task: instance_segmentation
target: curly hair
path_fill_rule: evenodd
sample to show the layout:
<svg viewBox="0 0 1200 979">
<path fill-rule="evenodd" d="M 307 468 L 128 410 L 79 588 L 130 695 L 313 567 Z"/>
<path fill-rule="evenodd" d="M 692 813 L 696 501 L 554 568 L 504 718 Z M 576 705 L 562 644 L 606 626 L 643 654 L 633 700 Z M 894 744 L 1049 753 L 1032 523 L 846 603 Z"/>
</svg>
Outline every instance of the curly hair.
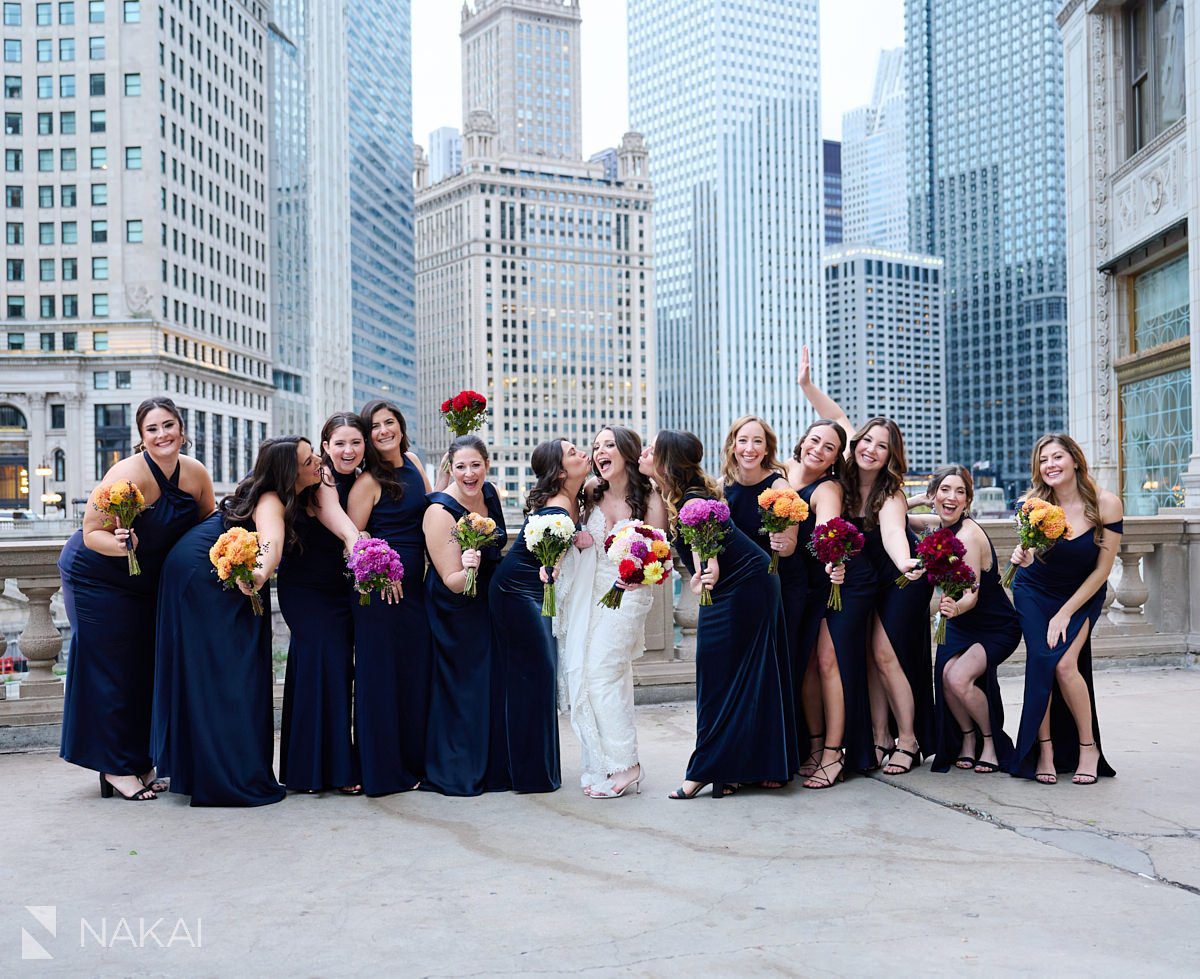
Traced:
<svg viewBox="0 0 1200 979">
<path fill-rule="evenodd" d="M 702 470 L 703 445 L 698 437 L 687 431 L 665 429 L 659 432 L 655 440 L 654 449 L 656 471 L 659 477 L 659 488 L 672 525 L 677 520 L 679 508 L 688 489 L 698 489 L 711 499 L 721 499 L 723 495 L 721 488 Z"/>
<path fill-rule="evenodd" d="M 907 465 L 902 433 L 898 425 L 892 420 L 883 416 L 876 416 L 866 421 L 856 432 L 849 444 L 849 454 L 842 480 L 845 490 L 843 501 L 844 517 L 856 516 L 861 504 L 865 530 L 875 530 L 878 526 L 880 510 L 888 499 L 902 490 Z M 856 456 L 857 445 L 875 427 L 882 427 L 887 430 L 889 451 L 886 468 L 874 482 L 866 499 L 861 499 L 861 475 Z"/>
<path fill-rule="evenodd" d="M 299 471 L 297 448 L 301 442 L 311 447 L 309 440 L 302 436 L 290 435 L 265 439 L 260 445 L 252 472 L 240 481 L 233 492 L 222 500 L 219 507 L 226 527 L 251 523 L 258 503 L 266 492 L 275 492 L 284 504 L 285 550 L 300 549 L 300 543 L 294 529 L 299 514 L 306 509 L 310 498 L 315 492 L 316 486 L 308 487 L 299 493 L 294 490 Z"/>
<path fill-rule="evenodd" d="M 638 460 L 642 451 L 642 442 L 637 433 L 627 427 L 611 425 L 601 429 L 601 434 L 605 431 L 611 432 L 624 463 L 627 476 L 625 499 L 633 518 L 640 521 L 645 519 L 650 497 L 653 489 L 650 479 L 638 470 Z M 600 474 L 596 466 L 593 453 L 592 472 L 599 480 L 590 493 L 588 501 L 589 506 L 597 506 L 609 488 L 609 483 Z"/>
<path fill-rule="evenodd" d="M 1098 547 L 1102 544 L 1104 531 L 1099 504 L 1099 488 L 1089 473 L 1087 460 L 1080 445 L 1068 434 L 1060 432 L 1044 434 L 1035 444 L 1031 458 L 1031 484 L 1030 495 L 1058 505 L 1054 490 L 1044 482 L 1040 470 L 1040 456 L 1045 447 L 1051 444 L 1058 444 L 1070 455 L 1076 467 L 1076 484 L 1084 505 L 1085 516 L 1093 526 L 1093 537 Z"/>
</svg>

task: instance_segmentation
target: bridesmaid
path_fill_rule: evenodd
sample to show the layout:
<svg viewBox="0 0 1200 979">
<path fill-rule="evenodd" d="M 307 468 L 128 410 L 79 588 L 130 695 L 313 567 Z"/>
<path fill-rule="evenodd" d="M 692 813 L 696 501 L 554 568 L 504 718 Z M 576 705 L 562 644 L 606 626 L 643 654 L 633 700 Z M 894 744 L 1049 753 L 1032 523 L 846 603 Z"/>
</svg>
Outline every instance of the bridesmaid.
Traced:
<svg viewBox="0 0 1200 979">
<path fill-rule="evenodd" d="M 540 561 L 525 546 L 525 527 L 497 569 L 488 588 L 492 617 L 495 666 L 502 676 L 505 702 L 504 724 L 511 788 L 518 792 L 550 792 L 560 788 L 561 778 L 557 707 L 557 645 L 552 630 L 552 619 L 541 615 L 543 591 Z M 526 498 L 525 515 L 562 514 L 578 525 L 580 494 L 589 471 L 588 455 L 566 440 L 552 440 L 541 443 L 533 452 L 530 464 L 537 483 Z"/>
<path fill-rule="evenodd" d="M 710 559 L 702 569 L 700 559 L 677 538 L 676 546 L 693 571 L 690 587 L 697 596 L 704 587 L 711 589 L 712 604 L 699 608 L 696 660 L 697 682 L 697 741 L 683 783 L 669 798 L 692 799 L 711 781 L 714 799 L 733 794 L 742 782 L 786 782 L 790 779 L 787 715 L 784 705 L 784 681 L 780 674 L 778 646 L 785 640 L 778 633 L 781 608 L 778 586 L 772 583 L 767 555 L 731 522 L 720 558 Z M 677 530 L 678 509 L 691 499 L 720 499 L 720 489 L 701 469 L 703 446 L 697 437 L 687 432 L 664 430 L 643 454 L 638 467 L 656 480 L 673 525 Z"/>
<path fill-rule="evenodd" d="M 154 777 L 150 748 L 157 590 L 163 561 L 176 541 L 214 507 L 213 484 L 205 467 L 180 452 L 188 442 L 179 411 L 171 399 L 159 396 L 141 402 L 134 417 L 140 438 L 133 455 L 116 463 L 103 477 L 102 486 L 127 478 L 137 484 L 150 508 L 136 518 L 133 529 L 105 525 L 103 515 L 89 507 L 80 530 L 69 539 L 58 561 L 71 633 L 60 754 L 66 761 L 99 772 L 101 796 L 109 797 L 115 792 L 126 800 L 150 800 L 167 785 Z M 143 573 L 130 577 L 125 546 L 132 539 Z"/>
<path fill-rule="evenodd" d="M 935 772 L 948 772 L 953 757 L 955 767 L 988 775 L 1008 766 L 1014 746 L 1003 730 L 1004 715 L 996 668 L 1012 655 L 1021 639 L 1020 624 L 1009 597 L 1001 585 L 994 547 L 983 528 L 968 516 L 973 499 L 973 480 L 968 470 L 960 465 L 949 465 L 934 473 L 925 498 L 915 497 L 910 503 L 928 503 L 934 511 L 931 515 L 909 516 L 910 524 L 928 530 L 946 528 L 954 532 L 966 549 L 965 563 L 976 572 L 978 587 L 956 600 L 942 595 L 939 611 L 946 619 L 946 641 L 938 646 L 934 674 L 935 704 Z"/>
<path fill-rule="evenodd" d="M 425 787 L 456 796 L 472 796 L 509 787 L 503 732 L 504 705 L 493 659 L 489 587 L 508 537 L 498 491 L 488 480 L 489 454 L 484 442 L 475 435 L 464 435 L 452 441 L 446 457 L 452 482 L 446 490 L 430 493 L 423 521 L 424 536 L 432 567 L 426 581 L 433 646 L 433 675 L 430 699 Z M 496 521 L 497 542 L 482 550 L 462 550 L 453 537 L 455 525 L 469 511 Z M 467 569 L 477 569 L 476 596 L 464 597 Z"/>
<path fill-rule="evenodd" d="M 374 449 L 366 456 L 367 468 L 356 480 L 349 494 L 348 513 L 357 528 L 385 541 L 398 553 L 405 569 L 404 585 L 386 599 L 377 595 L 366 606 L 353 602 L 355 646 L 355 729 L 360 758 L 363 789 L 369 797 L 416 789 L 424 775 L 432 657 L 430 629 L 426 607 L 424 538 L 421 530 L 430 486 L 419 457 L 410 451 L 404 416 L 394 404 L 375 399 L 366 404 L 359 415 Z"/>
<path fill-rule="evenodd" d="M 821 762 L 827 733 L 837 745 L 843 738 L 845 712 L 836 656 L 824 624 L 831 582 L 823 566 L 807 548 L 816 526 L 842 514 L 843 497 L 839 474 L 847 444 L 847 433 L 831 419 L 818 419 L 812 423 L 798 441 L 786 466 L 789 483 L 809 505 L 809 517 L 797 527 L 797 556 L 803 567 L 804 598 L 800 612 L 789 621 L 789 643 L 794 644 L 793 675 L 798 734 L 807 741 L 808 755 L 798 773 L 804 780 L 812 777 Z M 828 681 L 830 706 L 838 719 L 832 731 L 826 730 L 825 677 Z M 825 656 L 823 669 L 820 657 L 813 655 L 821 636 L 825 637 Z M 790 625 L 798 617 L 798 627 Z M 789 614 L 785 602 L 785 620 Z"/>
<path fill-rule="evenodd" d="M 1030 495 L 1062 507 L 1074 537 L 1061 539 L 1040 557 L 1018 546 L 1010 561 L 1020 566 L 1014 582 L 1013 597 L 1025 642 L 1027 659 L 1023 708 L 1011 774 L 1054 785 L 1057 773 L 1076 769 L 1072 782 L 1082 785 L 1094 784 L 1098 777 L 1116 774 L 1102 754 L 1092 678 L 1090 637 L 1103 608 L 1107 581 L 1118 551 L 1123 528 L 1123 505 L 1117 496 L 1096 486 L 1081 448 L 1069 435 L 1058 433 L 1040 437 L 1033 450 Z"/>
<path fill-rule="evenodd" d="M 780 589 L 784 619 L 779 623 L 779 672 L 785 690 L 784 707 L 789 733 L 788 771 L 793 774 L 800 769 L 801 761 L 796 723 L 796 699 L 794 695 L 798 682 L 793 672 L 797 668 L 799 637 L 807 588 L 804 564 L 795 555 L 797 544 L 797 528 L 793 527 L 784 532 L 765 535 L 760 534 L 761 520 L 757 501 L 759 495 L 768 488 L 789 488 L 784 467 L 778 458 L 778 438 L 765 419 L 747 414 L 734 422 L 724 441 L 722 474 L 719 484 L 730 510 L 732 522 L 742 533 L 761 547 L 769 556 L 773 552 L 779 555 L 778 574 L 771 577 L 770 586 Z M 762 782 L 760 787 L 771 789 L 781 788 L 784 783 L 773 781 Z"/>
<path fill-rule="evenodd" d="M 933 592 L 918 569 L 911 550 L 916 538 L 907 529 L 907 503 L 902 484 L 907 466 L 902 435 L 894 420 L 876 415 L 856 431 L 838 405 L 811 382 L 808 349 L 802 351 L 800 383 L 808 400 L 820 414 L 835 419 L 849 434 L 849 451 L 843 475 L 845 516 L 863 531 L 866 541 L 862 554 L 832 573 L 854 581 L 850 603 L 843 585 L 843 611 L 829 613 L 832 641 L 848 646 L 849 659 L 858 662 L 865 631 L 871 655 L 866 676 L 874 754 L 864 759 L 858 732 L 848 728 L 846 737 L 855 747 L 849 763 L 866 770 L 883 768 L 885 775 L 905 774 L 921 761 L 920 742 L 932 743 L 932 664 L 928 611 Z M 869 570 L 873 578 L 874 594 L 868 599 L 863 575 Z M 901 572 L 915 583 L 902 590 L 894 584 Z M 845 679 L 848 664 L 839 655 L 839 664 Z M 822 766 L 833 763 L 827 746 Z M 895 740 L 889 726 L 895 722 Z"/>
<path fill-rule="evenodd" d="M 284 691 L 280 744 L 280 780 L 289 790 L 313 793 L 336 788 L 342 795 L 361 795 L 357 750 L 352 742 L 353 636 L 353 593 L 346 575 L 345 554 L 359 534 L 343 509 L 358 466 L 363 462 L 367 438 L 361 419 L 354 413 L 336 413 L 327 420 L 321 432 L 322 483 L 295 517 L 296 545 L 287 551 L 279 569 L 276 589 L 280 610 L 291 631 Z"/>
<path fill-rule="evenodd" d="M 164 562 L 159 602 L 153 732 L 153 751 L 161 772 L 170 777 L 170 791 L 191 796 L 191 806 L 259 806 L 281 801 L 285 795 L 272 770 L 274 739 L 272 655 L 269 582 L 290 542 L 294 546 L 297 517 L 320 481 L 320 460 L 306 439 L 290 435 L 262 441 L 253 470 L 210 517 L 184 535 Z M 260 592 L 265 614 L 255 615 L 248 597 L 252 587 L 242 582 L 233 591 L 224 588 L 214 572 L 208 553 L 223 532 L 237 525 L 258 533 L 261 553 L 253 577 L 253 591 Z"/>
</svg>

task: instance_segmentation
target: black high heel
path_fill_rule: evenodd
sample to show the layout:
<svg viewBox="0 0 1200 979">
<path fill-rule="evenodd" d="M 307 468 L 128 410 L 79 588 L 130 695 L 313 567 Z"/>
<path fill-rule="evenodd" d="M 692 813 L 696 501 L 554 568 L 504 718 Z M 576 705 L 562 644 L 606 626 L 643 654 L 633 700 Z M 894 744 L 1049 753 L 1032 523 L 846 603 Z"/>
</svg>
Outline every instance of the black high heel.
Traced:
<svg viewBox="0 0 1200 979">
<path fill-rule="evenodd" d="M 838 752 L 836 760 L 826 765 L 819 766 L 810 778 L 803 783 L 803 787 L 816 790 L 829 788 L 838 783 L 844 781 L 845 771 L 845 746 L 826 746 L 826 750 Z M 824 772 L 836 765 L 840 766 L 836 774 L 832 779 Z"/>
<path fill-rule="evenodd" d="M 878 771 L 887 765 L 891 756 L 897 748 L 894 746 L 889 748 L 885 746 L 876 744 L 873 747 L 877 757 L 876 764 L 868 771 Z"/>
<path fill-rule="evenodd" d="M 1080 774 L 1077 770 L 1072 779 L 1073 784 L 1082 785 L 1092 785 L 1097 783 L 1097 775 L 1085 773 Z M 1092 747 L 1096 745 L 1095 741 L 1087 743 L 1079 743 L 1079 748 Z"/>
<path fill-rule="evenodd" d="M 110 798 L 115 795 L 126 801 L 151 801 L 157 797 L 149 786 L 144 786 L 138 791 L 131 795 L 125 795 L 110 782 L 106 778 L 104 773 L 99 773 L 101 797 L 105 799 Z"/>
<path fill-rule="evenodd" d="M 696 788 L 689 793 L 684 789 L 682 785 L 668 795 L 668 798 L 674 800 L 690 800 L 695 798 L 709 783 L 700 783 Z"/>
<path fill-rule="evenodd" d="M 990 774 L 1000 771 L 1000 764 L 979 760 L 973 765 L 975 773 L 984 774 Z M 987 740 L 993 737 L 989 734 L 981 734 L 981 740 Z M 982 743 L 979 748 L 982 754 Z"/>
<path fill-rule="evenodd" d="M 884 769 L 883 774 L 890 777 L 894 777 L 910 773 L 915 768 L 920 766 L 921 762 L 921 756 L 919 744 L 914 752 L 903 748 L 898 743 L 893 754 L 902 754 L 907 756 L 910 760 L 907 767 L 895 772 L 889 772 Z M 888 765 L 883 767 L 898 767 L 899 763 L 891 762 L 889 759 Z"/>
<path fill-rule="evenodd" d="M 962 754 L 955 761 L 955 767 L 966 770 L 975 768 L 977 761 L 977 757 L 969 756 Z M 975 732 L 975 728 L 962 730 L 961 732 L 964 736 L 969 734 L 973 735 Z"/>
<path fill-rule="evenodd" d="M 821 741 L 821 748 L 810 752 L 810 754 L 797 772 L 798 776 L 805 779 L 809 777 L 816 771 L 819 766 L 819 762 L 823 752 L 825 732 L 818 732 L 809 735 L 810 742 L 817 741 Z M 812 763 L 812 768 L 805 773 L 805 769 Z"/>
<path fill-rule="evenodd" d="M 1053 785 L 1057 783 L 1057 774 L 1053 771 L 1047 773 L 1045 772 L 1035 771 L 1035 780 L 1040 784 L 1049 785 Z M 1047 743 L 1052 743 L 1052 738 L 1050 739 L 1038 739 L 1038 744 Z"/>
</svg>

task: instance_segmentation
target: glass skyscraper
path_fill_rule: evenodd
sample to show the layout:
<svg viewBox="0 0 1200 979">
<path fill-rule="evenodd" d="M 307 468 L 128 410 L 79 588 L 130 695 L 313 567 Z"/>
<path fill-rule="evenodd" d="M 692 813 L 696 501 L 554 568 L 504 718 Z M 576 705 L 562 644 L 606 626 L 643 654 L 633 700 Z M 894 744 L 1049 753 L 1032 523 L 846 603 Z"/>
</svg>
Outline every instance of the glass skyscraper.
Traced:
<svg viewBox="0 0 1200 979">
<path fill-rule="evenodd" d="M 1010 0 L 1004 3 L 979 3 L 974 0 L 906 0 L 907 143 L 909 164 L 910 247 L 944 258 L 948 451 L 951 460 L 968 465 L 987 462 L 1013 496 L 1029 484 L 1029 451 L 1040 433 L 1062 429 L 1066 416 L 1066 235 L 1062 46 L 1055 20 L 1061 0 Z"/>
<path fill-rule="evenodd" d="M 903 48 L 880 52 L 871 104 L 844 113 L 842 125 L 842 225 L 846 243 L 867 243 L 889 249 L 906 250 L 909 238 L 907 187 L 904 64 Z"/>
<path fill-rule="evenodd" d="M 842 162 L 843 146 L 841 142 L 825 139 L 823 143 L 823 163 L 824 214 L 825 220 L 824 243 L 827 246 L 841 244 L 844 238 L 844 200 Z"/>
<path fill-rule="evenodd" d="M 704 441 L 711 470 L 726 427 L 740 414 L 756 411 L 771 421 L 786 446 L 799 436 L 805 411 L 794 376 L 800 344 L 817 346 L 820 366 L 822 293 L 820 257 L 823 237 L 822 145 L 819 124 L 818 0 L 760 0 L 752 4 L 730 0 L 628 0 L 629 109 L 631 126 L 646 136 L 656 194 L 655 232 L 659 411 L 663 425 L 691 429 Z"/>
</svg>

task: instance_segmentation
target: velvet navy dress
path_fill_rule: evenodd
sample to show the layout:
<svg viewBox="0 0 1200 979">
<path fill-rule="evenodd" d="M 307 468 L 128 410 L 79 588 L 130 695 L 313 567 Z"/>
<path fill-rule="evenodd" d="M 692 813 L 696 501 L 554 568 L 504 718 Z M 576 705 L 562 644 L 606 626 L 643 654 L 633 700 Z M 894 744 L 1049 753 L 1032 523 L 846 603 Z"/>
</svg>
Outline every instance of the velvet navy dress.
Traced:
<svg viewBox="0 0 1200 979">
<path fill-rule="evenodd" d="M 1061 540 L 1027 567 L 1017 569 L 1012 595 L 1026 645 L 1026 669 L 1023 708 L 1011 770 L 1013 775 L 1033 779 L 1036 774 L 1038 758 L 1038 730 L 1049 703 L 1055 765 L 1058 772 L 1071 772 L 1078 767 L 1079 747 L 1078 728 L 1057 685 L 1054 672 L 1059 661 L 1087 622 L 1089 635 L 1078 655 L 1078 669 L 1086 684 L 1091 704 L 1093 739 L 1100 754 L 1097 776 L 1115 776 L 1102 751 L 1092 675 L 1091 635 L 1103 609 L 1106 587 L 1103 582 L 1093 596 L 1070 618 L 1065 641 L 1051 648 L 1045 640 L 1049 622 L 1095 569 L 1101 553 L 1091 528 L 1071 540 Z M 1123 521 L 1103 525 L 1105 530 L 1118 534 L 1123 533 Z"/>
<path fill-rule="evenodd" d="M 997 674 L 997 667 L 1010 657 L 1021 640 L 1020 624 L 1012 603 L 1001 584 L 996 552 L 989 539 L 990 568 L 978 572 L 978 599 L 968 612 L 949 618 L 946 623 L 946 641 L 938 646 L 934 674 L 935 706 L 935 759 L 931 770 L 945 773 L 961 752 L 963 735 L 958 723 L 946 704 L 943 689 L 945 669 L 950 660 L 977 644 L 984 648 L 987 667 L 974 683 L 988 699 L 989 729 L 1001 769 L 1007 770 L 1012 758 L 1013 744 L 1003 730 L 1004 714 Z M 982 732 L 975 724 L 976 744 L 982 747 Z M 949 528 L 957 533 L 963 522 L 962 517 Z"/>
<path fill-rule="evenodd" d="M 557 643 L 552 631 L 552 618 L 542 616 L 543 586 L 539 576 L 540 561 L 525 545 L 525 526 L 494 574 L 488 591 L 492 618 L 494 667 L 502 678 L 504 710 L 503 721 L 503 746 L 508 755 L 509 787 L 518 792 L 551 792 L 561 786 L 560 753 L 557 708 Z M 557 514 L 571 518 L 567 509 L 553 506 L 540 508 L 535 515 Z"/>
<path fill-rule="evenodd" d="M 266 587 L 259 591 L 265 614 L 255 615 L 249 598 L 238 589 L 224 589 L 211 564 L 208 553 L 228 525 L 220 509 L 182 537 L 164 562 L 159 594 L 152 748 L 159 775 L 170 778 L 170 792 L 191 796 L 191 806 L 248 807 L 280 802 L 286 794 L 273 773 L 274 727 L 270 593 Z"/>
<path fill-rule="evenodd" d="M 284 691 L 280 745 L 280 780 L 289 790 L 315 792 L 355 785 L 361 782 L 357 750 L 352 741 L 352 712 L 354 643 L 353 604 L 356 600 L 346 572 L 343 543 L 315 517 L 301 511 L 294 527 L 300 546 L 288 551 L 279 567 L 275 588 L 280 610 L 291 632 Z M 343 509 L 356 474 L 333 474 Z"/>
<path fill-rule="evenodd" d="M 134 520 L 141 576 L 129 576 L 127 557 L 108 557 L 85 547 L 82 530 L 74 532 L 57 561 L 62 581 L 64 602 L 71 629 L 60 751 L 61 757 L 76 765 L 112 775 L 143 775 L 151 769 L 150 732 L 153 694 L 157 593 L 162 565 L 172 547 L 200 518 L 195 498 L 179 488 L 179 466 L 168 480 L 149 455 L 142 454 L 161 492 L 158 500 Z"/>
<path fill-rule="evenodd" d="M 790 772 L 797 772 L 808 752 L 801 753 L 797 724 L 799 677 L 795 675 L 795 663 L 799 642 L 799 634 L 807 588 L 804 567 L 798 554 L 779 558 L 777 577 L 781 595 L 781 618 L 777 624 L 779 672 L 784 692 L 784 708 L 788 733 L 788 763 Z M 724 487 L 726 501 L 729 507 L 733 524 L 771 558 L 769 535 L 760 534 L 761 517 L 757 501 L 760 494 L 784 476 L 773 472 L 757 484 L 745 485 L 733 482 Z"/>
<path fill-rule="evenodd" d="M 770 781 L 790 781 L 793 733 L 788 729 L 784 677 L 781 673 L 779 648 L 786 642 L 779 632 L 782 605 L 778 577 L 768 573 L 769 560 L 762 549 L 730 522 L 719 562 L 720 576 L 711 594 L 713 604 L 699 606 L 696 655 L 697 717 L 696 746 L 687 766 L 686 779 L 702 783 L 731 784 Z M 674 544 L 694 574 L 692 553 L 680 535 Z M 682 502 L 706 497 L 702 490 L 690 489 Z"/>
<path fill-rule="evenodd" d="M 820 626 L 824 619 L 829 597 L 830 583 L 822 562 L 814 557 L 808 547 L 817 523 L 816 511 L 812 501 L 813 494 L 821 485 L 837 477 L 825 475 L 797 491 L 809 508 L 809 516 L 797 528 L 797 550 L 792 558 L 802 566 L 792 585 L 784 584 L 783 591 L 789 643 L 793 645 L 792 664 L 797 731 L 804 757 L 808 755 L 808 739 L 822 735 L 805 716 L 803 708 L 803 682 L 818 641 Z M 803 597 L 796 613 L 797 599 L 789 594 L 789 588 L 803 587 Z"/>
<path fill-rule="evenodd" d="M 884 547 L 879 527 L 867 534 L 864 554 L 868 555 L 876 567 L 877 581 L 876 614 L 886 633 L 910 687 L 914 703 L 914 730 L 920 749 L 918 756 L 929 754 L 934 741 L 930 605 L 933 595 L 933 586 L 923 577 L 901 588 L 895 583 L 900 574 Z M 910 553 L 915 555 L 916 535 L 906 530 Z M 892 733 L 897 734 L 893 718 Z"/>
<path fill-rule="evenodd" d="M 845 579 L 840 588 L 842 610 L 827 608 L 824 614 L 837 662 L 843 693 L 845 726 L 842 744 L 845 749 L 845 766 L 848 770 L 867 771 L 876 767 L 876 758 L 873 746 L 867 680 L 867 664 L 868 648 L 878 590 L 876 568 L 865 550 L 845 563 Z M 850 521 L 866 536 L 863 517 L 849 517 Z"/>
<path fill-rule="evenodd" d="M 361 767 L 362 784 L 366 796 L 379 796 L 412 789 L 424 778 L 432 651 L 424 578 L 425 558 L 422 522 L 427 503 L 424 480 L 414 464 L 408 462 L 394 470 L 404 494 L 396 500 L 383 489 L 365 528 L 372 537 L 383 539 L 398 553 L 405 569 L 402 600 L 392 605 L 375 593 L 368 605 L 353 604 L 355 648 L 355 729 Z"/>
<path fill-rule="evenodd" d="M 485 482 L 482 490 L 488 516 L 497 523 L 498 542 L 482 551 L 474 597 L 466 597 L 447 588 L 431 562 L 426 582 L 433 646 L 433 676 L 430 698 L 425 787 L 450 795 L 469 796 L 510 787 L 503 721 L 504 711 L 503 686 L 494 662 L 489 589 L 507 538 L 501 502 L 493 485 Z M 429 504 L 443 507 L 457 523 L 468 511 L 448 493 L 435 492 L 428 495 Z"/>
</svg>

